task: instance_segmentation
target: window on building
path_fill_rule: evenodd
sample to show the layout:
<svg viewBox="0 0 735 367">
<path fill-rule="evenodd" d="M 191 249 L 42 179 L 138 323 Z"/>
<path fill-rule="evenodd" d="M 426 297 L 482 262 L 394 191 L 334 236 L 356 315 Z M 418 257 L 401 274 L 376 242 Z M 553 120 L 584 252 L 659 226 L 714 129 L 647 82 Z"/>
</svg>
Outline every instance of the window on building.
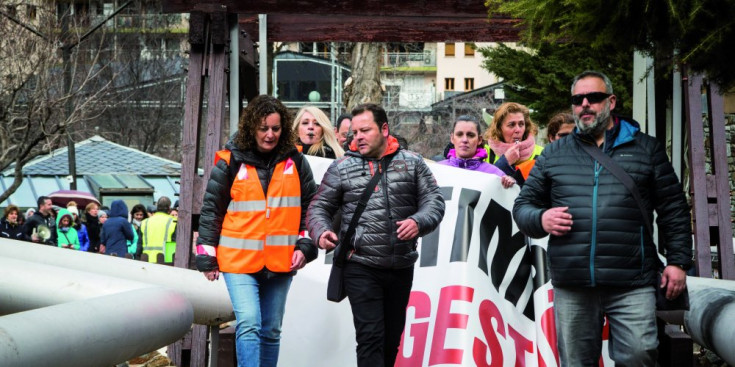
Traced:
<svg viewBox="0 0 735 367">
<path fill-rule="evenodd" d="M 37 7 L 34 5 L 26 5 L 26 15 L 29 20 L 35 20 L 37 15 Z"/>
<path fill-rule="evenodd" d="M 445 78 L 445 87 L 444 89 L 448 91 L 452 91 L 455 89 L 454 82 L 455 82 L 454 78 Z"/>
<path fill-rule="evenodd" d="M 449 57 L 450 55 L 451 57 L 455 56 L 455 43 L 446 43 L 445 46 L 445 56 Z"/>
<path fill-rule="evenodd" d="M 17 10 L 15 6 L 16 5 L 6 5 L 5 8 L 5 12 L 6 10 L 7 14 L 13 17 L 17 17 Z"/>
<path fill-rule="evenodd" d="M 474 78 L 465 78 L 464 81 L 465 91 L 469 91 L 474 90 Z"/>
<path fill-rule="evenodd" d="M 467 42 L 469 43 L 464 43 L 464 55 L 474 57 L 475 53 L 475 45 L 472 43 L 471 43 Z"/>
</svg>

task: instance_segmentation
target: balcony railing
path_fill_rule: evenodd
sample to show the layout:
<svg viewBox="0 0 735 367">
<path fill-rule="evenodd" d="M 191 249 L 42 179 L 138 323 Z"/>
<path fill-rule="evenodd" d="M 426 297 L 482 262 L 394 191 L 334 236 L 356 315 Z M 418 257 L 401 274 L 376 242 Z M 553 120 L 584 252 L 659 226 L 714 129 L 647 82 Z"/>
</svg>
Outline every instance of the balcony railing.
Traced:
<svg viewBox="0 0 735 367">
<path fill-rule="evenodd" d="M 418 89 L 402 90 L 395 92 L 389 92 L 384 94 L 382 103 L 388 111 L 389 110 L 425 109 L 430 107 L 433 102 L 435 102 L 434 93 L 433 89 Z"/>
<path fill-rule="evenodd" d="M 417 67 L 436 66 L 436 58 L 434 53 L 430 51 L 423 52 L 401 53 L 393 53 L 389 52 L 383 54 L 381 67 Z"/>
<path fill-rule="evenodd" d="M 116 16 L 113 20 L 107 23 L 107 27 L 113 25 L 118 28 L 159 29 L 163 29 L 178 28 L 184 25 L 184 18 L 179 14 L 158 14 L 136 15 L 130 15 L 126 14 Z"/>
</svg>

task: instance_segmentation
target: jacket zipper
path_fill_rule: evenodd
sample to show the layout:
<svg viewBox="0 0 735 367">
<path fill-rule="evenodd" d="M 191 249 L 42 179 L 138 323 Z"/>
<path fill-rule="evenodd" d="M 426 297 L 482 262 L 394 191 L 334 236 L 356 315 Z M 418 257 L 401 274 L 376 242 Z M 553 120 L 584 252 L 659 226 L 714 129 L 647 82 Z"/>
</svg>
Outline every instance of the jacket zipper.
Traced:
<svg viewBox="0 0 735 367">
<path fill-rule="evenodd" d="M 643 275 L 644 270 L 645 256 L 645 245 L 644 228 L 640 226 L 640 236 L 641 240 L 640 240 L 641 260 L 641 272 Z"/>
<path fill-rule="evenodd" d="M 388 195 L 387 174 L 387 167 L 384 166 L 384 164 L 380 164 L 380 162 L 384 162 L 385 156 L 379 160 L 378 168 L 382 170 L 382 176 L 381 178 L 383 190 L 383 195 L 386 205 L 389 223 L 389 230 L 390 228 L 389 236 L 391 243 L 392 253 L 391 260 L 391 264 L 394 265 L 396 256 L 395 255 L 395 243 L 393 240 L 392 234 L 396 232 L 394 220 L 391 213 L 390 203 Z"/>
<path fill-rule="evenodd" d="M 596 286 L 595 273 L 595 259 L 597 231 L 597 206 L 599 178 L 599 174 L 602 168 L 599 162 L 595 161 L 595 171 L 593 191 L 592 214 L 592 229 L 591 238 L 590 261 L 590 272 L 591 286 Z"/>
</svg>

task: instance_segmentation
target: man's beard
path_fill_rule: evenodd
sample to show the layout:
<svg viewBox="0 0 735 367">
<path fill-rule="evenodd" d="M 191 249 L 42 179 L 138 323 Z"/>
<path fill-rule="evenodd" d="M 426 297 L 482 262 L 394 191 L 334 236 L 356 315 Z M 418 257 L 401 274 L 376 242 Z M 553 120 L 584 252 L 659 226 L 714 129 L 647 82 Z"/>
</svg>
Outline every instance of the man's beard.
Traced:
<svg viewBox="0 0 735 367">
<path fill-rule="evenodd" d="M 608 100 L 600 113 L 596 113 L 589 109 L 582 110 L 579 114 L 574 114 L 574 119 L 577 127 L 581 133 L 590 135 L 596 138 L 602 135 L 608 127 L 610 115 L 610 104 Z M 578 116 L 587 113 L 595 113 L 595 120 L 591 124 L 587 125 Z"/>
</svg>

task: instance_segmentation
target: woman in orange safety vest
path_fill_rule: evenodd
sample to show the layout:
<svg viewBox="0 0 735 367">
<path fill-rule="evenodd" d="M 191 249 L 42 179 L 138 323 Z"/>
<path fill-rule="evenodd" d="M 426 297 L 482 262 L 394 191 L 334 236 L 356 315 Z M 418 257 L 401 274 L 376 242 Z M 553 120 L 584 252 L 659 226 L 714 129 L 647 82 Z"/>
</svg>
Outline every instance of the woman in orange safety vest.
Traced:
<svg viewBox="0 0 735 367">
<path fill-rule="evenodd" d="M 287 295 L 293 275 L 308 262 L 317 257 L 317 249 L 305 232 L 306 210 L 317 188 L 308 162 L 295 146 L 295 135 L 289 127 L 291 117 L 284 105 L 273 96 L 260 95 L 248 103 L 241 117 L 235 138 L 227 144 L 225 150 L 217 152 L 202 205 L 197 244 L 196 266 L 211 281 L 217 280 L 221 272 L 227 285 L 236 318 L 236 353 L 239 366 L 276 366 L 279 352 L 281 327 Z"/>
</svg>

